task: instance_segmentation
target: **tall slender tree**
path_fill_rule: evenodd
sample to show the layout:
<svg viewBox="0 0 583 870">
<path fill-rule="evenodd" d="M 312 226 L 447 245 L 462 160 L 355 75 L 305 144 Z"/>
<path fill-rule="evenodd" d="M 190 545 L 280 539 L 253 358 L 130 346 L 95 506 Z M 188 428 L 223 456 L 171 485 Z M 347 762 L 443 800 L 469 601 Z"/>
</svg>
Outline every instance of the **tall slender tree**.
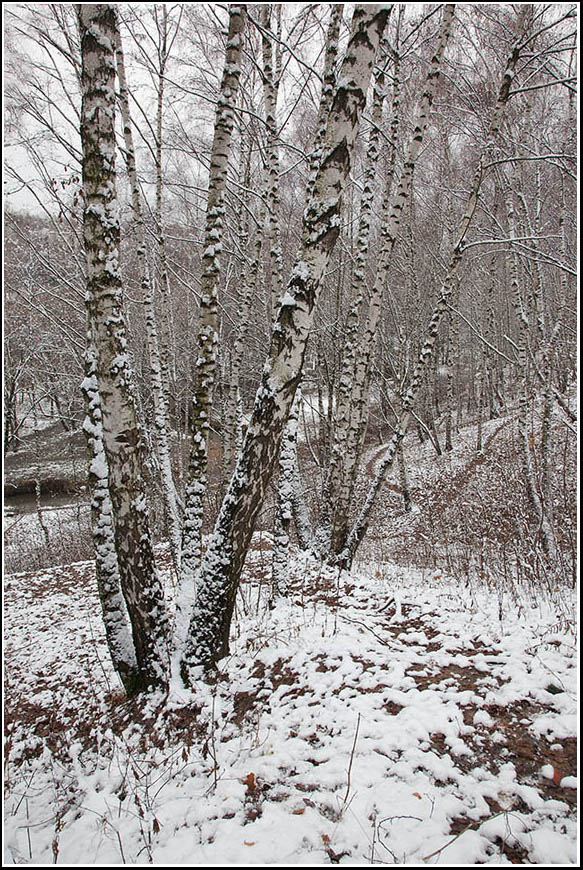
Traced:
<svg viewBox="0 0 583 870">
<path fill-rule="evenodd" d="M 154 298 L 154 288 L 146 253 L 146 240 L 142 200 L 137 171 L 124 53 L 118 26 L 116 52 L 120 107 L 123 127 L 125 160 L 130 184 L 132 208 L 136 238 L 136 253 L 145 317 L 154 411 L 155 441 L 158 457 L 173 563 L 177 574 L 180 569 L 181 523 L 179 501 L 172 470 L 167 400 L 165 386 L 168 366 L 162 364 Z M 162 160 L 157 149 L 157 214 L 161 204 L 161 195 L 158 191 L 161 186 L 161 168 L 158 164 Z M 158 244 L 164 246 L 163 235 L 158 227 Z M 167 280 L 167 268 L 164 274 Z"/>
<path fill-rule="evenodd" d="M 331 552 L 338 553 L 344 548 L 349 527 L 350 507 L 364 436 L 373 354 L 392 255 L 397 239 L 405 204 L 410 194 L 415 166 L 429 122 L 429 113 L 433 102 L 441 65 L 453 23 L 455 4 L 447 4 L 444 8 L 439 35 L 420 102 L 418 115 L 399 182 L 393 196 L 385 198 L 383 225 L 381 231 L 381 250 L 378 259 L 374 285 L 370 294 L 363 334 L 359 342 L 352 340 L 344 356 L 353 371 L 344 374 L 347 396 L 341 407 L 342 415 L 332 456 L 328 495 L 332 508 L 330 547 Z M 364 265 L 361 261 L 355 275 L 355 294 L 361 299 Z M 368 230 L 360 240 L 361 247 L 368 248 Z M 354 314 L 359 317 L 360 306 Z"/>
<path fill-rule="evenodd" d="M 351 34 L 328 119 L 322 157 L 304 219 L 300 254 L 291 274 L 272 333 L 271 345 L 243 447 L 203 562 L 200 585 L 181 665 L 182 676 L 188 682 L 193 665 L 213 665 L 228 652 L 230 625 L 239 581 L 257 515 L 277 458 L 281 439 L 301 375 L 305 350 L 323 277 L 340 229 L 341 199 L 350 168 L 350 162 L 376 54 L 389 13 L 388 7 L 371 4 L 355 7 Z"/>
<path fill-rule="evenodd" d="M 94 345 L 96 356 L 95 379 L 101 407 L 101 430 L 109 474 L 108 481 L 113 511 L 113 527 L 121 587 L 129 614 L 136 657 L 137 672 L 133 691 L 166 686 L 169 674 L 168 619 L 163 590 L 155 565 L 144 478 L 144 443 L 136 411 L 134 378 L 129 359 L 122 295 L 122 282 L 119 257 L 120 225 L 116 186 L 115 153 L 115 49 L 117 42 L 115 8 L 107 4 L 81 4 L 77 8 L 81 39 L 82 87 L 81 129 L 84 209 L 83 234 L 86 258 L 89 347 Z"/>
<path fill-rule="evenodd" d="M 402 408 L 396 429 L 383 458 L 380 463 L 363 505 L 336 561 L 343 566 L 351 565 L 355 554 L 363 539 L 368 526 L 368 519 L 388 470 L 392 467 L 399 445 L 403 440 L 424 375 L 433 356 L 439 326 L 447 310 L 464 250 L 464 243 L 478 204 L 480 189 L 488 160 L 492 158 L 510 94 L 511 85 L 520 55 L 526 43 L 525 36 L 526 7 L 522 6 L 519 11 L 516 24 L 516 36 L 508 56 L 488 130 L 484 147 L 477 162 L 464 213 L 458 226 L 449 259 L 448 267 L 426 332 L 425 339 L 408 387 L 402 399 Z"/>
<path fill-rule="evenodd" d="M 183 529 L 179 605 L 183 614 L 193 597 L 195 576 L 200 564 L 202 549 L 201 537 L 205 494 L 207 482 L 209 428 L 218 351 L 218 302 L 220 263 L 225 221 L 225 195 L 228 168 L 241 67 L 246 19 L 246 5 L 231 4 L 229 8 L 229 23 L 223 73 L 215 118 L 214 136 L 211 151 L 206 218 L 203 244 L 198 355 L 196 362 L 196 390 L 192 402 L 189 470 L 185 498 Z"/>
</svg>

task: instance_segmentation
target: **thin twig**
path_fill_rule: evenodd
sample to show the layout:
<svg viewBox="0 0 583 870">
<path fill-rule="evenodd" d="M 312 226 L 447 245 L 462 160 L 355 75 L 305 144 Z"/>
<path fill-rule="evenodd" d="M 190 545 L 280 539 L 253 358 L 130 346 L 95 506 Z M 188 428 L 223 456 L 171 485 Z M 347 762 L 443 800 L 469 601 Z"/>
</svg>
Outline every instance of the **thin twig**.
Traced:
<svg viewBox="0 0 583 870">
<path fill-rule="evenodd" d="M 472 828 L 479 827 L 486 821 L 489 821 L 501 815 L 508 815 L 507 809 L 493 815 L 488 818 L 471 822 L 450 840 L 441 847 L 428 855 L 423 857 L 422 860 L 426 861 L 440 853 L 452 844 L 467 831 Z"/>
<path fill-rule="evenodd" d="M 347 774 L 347 786 L 346 793 L 344 797 L 343 806 L 345 806 L 347 801 L 350 789 L 351 781 L 351 771 L 355 752 L 361 715 L 359 711 L 358 715 L 356 728 Z"/>
</svg>

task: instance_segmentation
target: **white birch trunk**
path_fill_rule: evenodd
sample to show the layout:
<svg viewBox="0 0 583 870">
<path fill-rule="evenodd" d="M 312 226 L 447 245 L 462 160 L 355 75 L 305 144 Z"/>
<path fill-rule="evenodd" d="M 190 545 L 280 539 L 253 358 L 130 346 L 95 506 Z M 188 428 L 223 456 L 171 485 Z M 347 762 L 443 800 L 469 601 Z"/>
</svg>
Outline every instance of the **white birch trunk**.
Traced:
<svg viewBox="0 0 583 870">
<path fill-rule="evenodd" d="M 339 47 L 339 37 L 343 14 L 344 4 L 333 4 L 330 10 L 330 16 L 327 30 L 324 66 L 322 80 L 322 87 L 316 125 L 314 143 L 310 157 L 307 189 L 306 194 L 306 203 L 310 202 L 319 167 L 324 153 L 324 143 L 328 116 L 332 104 L 336 82 L 336 66 Z"/>
<path fill-rule="evenodd" d="M 519 262 L 516 251 L 512 251 L 510 258 L 510 265 L 512 300 L 519 326 L 518 356 L 521 384 L 517 422 L 522 455 L 527 494 L 539 526 L 544 553 L 554 562 L 556 551 L 552 529 L 544 504 L 537 489 L 531 449 L 531 437 L 528 430 L 528 410 L 530 402 L 531 387 L 528 370 L 529 322 L 520 291 Z M 517 236 L 516 220 L 512 190 L 508 189 L 506 201 L 510 239 Z"/>
<path fill-rule="evenodd" d="M 281 238 L 279 177 L 280 167 L 278 147 L 278 133 L 276 115 L 279 80 L 274 78 L 273 47 L 268 33 L 271 21 L 271 12 L 269 4 L 262 6 L 262 24 L 263 82 L 266 126 L 267 130 L 267 163 L 268 175 L 267 194 L 269 226 L 272 302 L 274 318 L 277 313 L 283 294 L 283 259 Z M 297 442 L 298 408 L 297 399 L 292 408 L 282 441 L 279 462 L 279 476 L 277 488 L 272 566 L 273 594 L 283 596 L 287 590 L 287 579 L 290 525 L 294 515 L 293 503 L 298 507 L 299 492 L 294 486 L 294 479 L 297 487 L 299 472 L 297 465 Z M 305 515 L 300 509 L 297 515 L 300 523 Z"/>
<path fill-rule="evenodd" d="M 202 266 L 198 355 L 196 362 L 196 387 L 191 417 L 191 440 L 188 481 L 186 487 L 183 526 L 181 571 L 177 618 L 177 635 L 182 633 L 189 605 L 193 598 L 196 573 L 200 566 L 202 547 L 203 500 L 207 486 L 209 428 L 218 348 L 218 296 L 220 272 L 220 258 L 224 228 L 226 182 L 240 75 L 246 14 L 246 6 L 231 4 L 229 8 L 229 24 L 224 67 L 215 118 L 215 125 L 211 156 Z"/>
<path fill-rule="evenodd" d="M 138 673 L 135 689 L 166 685 L 169 671 L 168 638 L 168 619 L 163 590 L 155 567 L 143 474 L 144 458 L 142 434 L 137 420 L 133 378 L 128 354 L 125 322 L 122 307 L 122 285 L 119 261 L 120 230 L 115 171 L 115 63 L 116 25 L 114 8 L 109 5 L 86 4 L 77 6 L 81 37 L 82 83 L 81 137 L 83 154 L 84 234 L 87 277 L 87 304 L 91 338 L 97 351 L 97 387 L 101 401 L 103 443 L 109 471 L 109 488 L 113 507 L 115 542 L 121 585 L 131 623 Z"/>
<path fill-rule="evenodd" d="M 229 385 L 227 392 L 224 427 L 225 431 L 223 446 L 224 482 L 226 488 L 235 463 L 239 429 L 241 424 L 240 413 L 240 377 L 245 340 L 247 333 L 252 300 L 256 294 L 263 238 L 262 231 L 265 215 L 263 201 L 261 204 L 252 260 L 249 265 L 247 254 L 249 239 L 248 191 L 250 183 L 250 166 L 252 145 L 250 141 L 246 154 L 242 158 L 241 182 L 244 189 L 240 225 L 240 243 L 244 258 L 241 276 L 241 290 L 237 322 L 235 330 L 235 337 L 230 355 Z"/>
<path fill-rule="evenodd" d="M 155 131 L 155 165 L 156 169 L 155 210 L 154 216 L 156 229 L 158 254 L 157 271 L 157 287 L 160 298 L 160 332 L 158 344 L 162 386 L 167 420 L 169 415 L 171 384 L 175 383 L 174 373 L 171 366 L 171 309 L 170 286 L 163 218 L 163 169 L 162 165 L 163 147 L 163 120 L 166 67 L 168 60 L 168 7 L 163 3 L 161 13 L 161 23 L 159 27 L 160 44 L 158 52 L 159 66 L 157 73 L 157 101 Z"/>
<path fill-rule="evenodd" d="M 350 307 L 346 322 L 346 335 L 341 364 L 341 372 L 338 384 L 334 432 L 334 438 L 323 496 L 323 522 L 318 532 L 317 546 L 325 552 L 329 551 L 331 540 L 334 536 L 330 506 L 333 514 L 343 477 L 346 445 L 350 423 L 350 415 L 361 308 L 364 301 L 365 283 L 374 195 L 374 188 L 379 152 L 379 139 L 384 99 L 384 74 L 380 72 L 376 74 L 373 95 L 372 124 L 367 151 L 357 237 L 355 264 L 350 292 Z"/>
<path fill-rule="evenodd" d="M 83 426 L 87 441 L 90 460 L 88 474 L 89 491 L 91 498 L 91 523 L 95 554 L 95 565 L 96 579 L 107 643 L 113 665 L 129 696 L 138 677 L 135 651 L 128 621 L 127 609 L 122 593 L 115 543 L 112 506 L 109 490 L 109 475 L 103 442 L 101 402 L 97 386 L 97 364 L 95 347 L 89 346 L 86 355 L 86 376 L 81 386 L 86 402 L 86 416 Z"/>
<path fill-rule="evenodd" d="M 552 374 L 552 366 L 551 362 L 553 337 L 558 331 L 558 323 L 553 331 L 553 335 L 548 336 L 543 289 L 544 284 L 540 262 L 536 259 L 531 268 L 531 293 L 538 337 L 538 351 L 534 354 L 537 373 L 540 379 L 543 392 L 543 404 L 541 434 L 541 464 L 540 511 L 543 516 L 543 541 L 548 552 L 554 552 L 554 547 L 549 551 L 549 537 L 553 538 L 552 532 L 553 522 L 553 496 L 551 482 L 551 428 L 553 407 Z M 542 232 L 535 217 L 534 225 L 530 216 L 526 200 L 522 192 L 518 190 L 517 194 L 522 208 L 526 233 L 533 238 L 531 244 L 536 252 L 538 245 L 536 237 Z M 537 211 L 540 206 L 541 198 L 540 171 L 537 171 Z M 525 149 L 521 146 L 518 153 L 522 153 Z"/>
<path fill-rule="evenodd" d="M 268 34 L 271 21 L 271 11 L 270 4 L 263 4 L 261 20 L 263 25 L 262 38 L 263 73 L 263 89 L 267 135 L 267 187 L 268 223 L 270 240 L 269 255 L 271 267 L 271 292 L 273 317 L 276 316 L 283 293 L 284 284 L 283 273 L 283 260 L 280 223 L 279 158 L 277 141 L 278 135 L 276 116 L 276 106 L 277 92 L 273 66 L 273 46 Z"/>
<path fill-rule="evenodd" d="M 200 587 L 181 666 L 182 677 L 189 682 L 192 667 L 198 665 L 211 666 L 228 653 L 230 624 L 241 572 L 257 516 L 278 455 L 281 438 L 301 376 L 304 354 L 322 281 L 340 230 L 341 197 L 348 177 L 351 157 L 375 57 L 388 15 L 386 7 L 370 4 L 355 7 L 352 31 L 329 116 L 323 152 L 311 200 L 305 212 L 299 258 L 291 274 L 272 335 L 271 345 L 243 447 L 203 562 Z"/>
<path fill-rule="evenodd" d="M 297 449 L 297 443 L 296 448 L 292 473 L 292 478 L 291 505 L 299 548 L 306 551 L 309 548 L 312 537 L 312 531 L 309 511 L 304 496 L 304 488 L 302 483 L 298 460 Z"/>
<path fill-rule="evenodd" d="M 410 193 L 415 165 L 418 158 L 429 121 L 429 114 L 433 101 L 442 61 L 452 27 L 455 5 L 448 4 L 444 7 L 438 40 L 420 103 L 415 129 L 407 151 L 407 155 L 395 195 L 387 211 L 382 230 L 382 246 L 378 261 L 375 282 L 369 301 L 367 319 L 355 362 L 350 403 L 350 418 L 345 428 L 345 435 L 341 450 L 343 458 L 342 472 L 335 491 L 330 496 L 334 513 L 332 523 L 331 552 L 338 553 L 344 548 L 349 527 L 349 516 L 353 487 L 358 470 L 365 428 L 372 359 L 392 254 L 397 238 L 404 207 Z"/>
<path fill-rule="evenodd" d="M 295 483 L 294 474 L 297 468 L 297 434 L 299 407 L 299 389 L 288 418 L 281 444 L 279 458 L 278 500 L 276 508 L 276 518 L 273 557 L 272 564 L 272 597 L 283 596 L 287 593 L 287 582 L 291 523 L 294 516 L 293 506 L 294 500 L 294 487 Z"/>
<path fill-rule="evenodd" d="M 158 336 L 152 283 L 146 253 L 146 244 L 142 204 L 136 166 L 129 102 L 129 96 L 122 45 L 118 34 L 118 42 L 116 46 L 117 67 L 120 95 L 120 104 L 123 126 L 126 165 L 130 182 L 132 209 L 137 240 L 136 255 L 140 277 L 143 302 L 145 313 L 147 344 L 149 357 L 156 436 L 155 440 L 159 463 L 166 517 L 168 526 L 173 564 L 177 575 L 180 567 L 181 525 L 179 504 L 172 470 L 167 409 L 167 400 L 162 377 L 162 366 Z M 157 173 L 157 189 L 161 191 L 161 166 Z"/>
</svg>

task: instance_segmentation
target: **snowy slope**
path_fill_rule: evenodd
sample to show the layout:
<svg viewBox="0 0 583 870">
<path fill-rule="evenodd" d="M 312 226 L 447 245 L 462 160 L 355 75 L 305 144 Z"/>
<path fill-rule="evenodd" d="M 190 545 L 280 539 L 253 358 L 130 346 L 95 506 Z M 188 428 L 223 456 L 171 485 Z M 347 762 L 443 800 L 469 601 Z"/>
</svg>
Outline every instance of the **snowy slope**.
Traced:
<svg viewBox="0 0 583 870">
<path fill-rule="evenodd" d="M 5 863 L 311 864 L 424 863 L 460 864 L 491 863 L 571 864 L 577 861 L 576 797 L 577 659 L 569 623 L 542 601 L 515 607 L 489 592 L 465 591 L 446 579 L 380 563 L 366 574 L 339 576 L 303 559 L 293 563 L 294 594 L 269 612 L 264 593 L 269 575 L 269 538 L 257 535 L 248 563 L 230 655 L 213 686 L 200 681 L 191 693 L 174 686 L 166 707 L 129 708 L 107 661 L 90 563 L 7 578 L 6 599 L 7 733 Z M 162 567 L 168 564 L 168 553 L 160 553 Z"/>
</svg>

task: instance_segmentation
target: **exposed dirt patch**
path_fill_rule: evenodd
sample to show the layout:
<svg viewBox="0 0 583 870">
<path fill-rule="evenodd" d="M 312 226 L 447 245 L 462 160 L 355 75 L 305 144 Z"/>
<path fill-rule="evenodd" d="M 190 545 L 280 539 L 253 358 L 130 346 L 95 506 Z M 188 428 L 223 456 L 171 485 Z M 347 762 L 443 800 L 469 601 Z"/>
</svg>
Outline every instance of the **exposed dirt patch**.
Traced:
<svg viewBox="0 0 583 870">
<path fill-rule="evenodd" d="M 533 733 L 529 726 L 549 709 L 525 699 L 506 706 L 488 705 L 481 707 L 471 704 L 464 708 L 464 719 L 467 724 L 473 721 L 474 716 L 478 710 L 485 710 L 492 718 L 493 724 L 488 727 L 478 724 L 463 740 L 471 750 L 471 754 L 458 756 L 456 763 L 460 770 L 467 773 L 477 767 L 482 767 L 497 775 L 502 765 L 511 762 L 515 768 L 517 782 L 537 788 L 544 798 L 563 801 L 573 808 L 577 806 L 577 793 L 575 789 L 559 787 L 563 776 L 577 776 L 577 739 L 568 737 L 559 744 L 551 744 L 544 738 Z M 444 736 L 437 733 L 431 736 L 431 745 L 434 752 L 440 756 L 449 753 Z M 541 768 L 545 765 L 552 765 L 555 771 L 555 780 L 541 776 Z M 465 674 L 463 684 L 459 686 L 462 691 L 471 686 L 471 674 Z"/>
</svg>

